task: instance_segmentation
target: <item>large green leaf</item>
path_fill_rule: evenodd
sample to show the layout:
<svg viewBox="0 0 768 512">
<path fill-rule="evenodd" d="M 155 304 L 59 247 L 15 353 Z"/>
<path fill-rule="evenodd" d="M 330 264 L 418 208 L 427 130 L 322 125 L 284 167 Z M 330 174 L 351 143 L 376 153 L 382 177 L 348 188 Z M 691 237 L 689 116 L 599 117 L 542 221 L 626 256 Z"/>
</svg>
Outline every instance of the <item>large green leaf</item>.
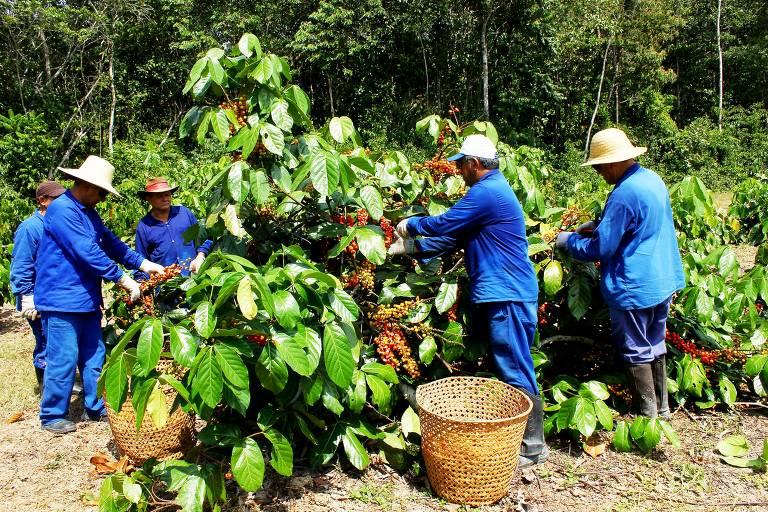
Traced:
<svg viewBox="0 0 768 512">
<path fill-rule="evenodd" d="M 282 99 L 274 102 L 271 111 L 271 116 L 274 123 L 277 127 L 284 131 L 289 132 L 292 128 L 294 122 L 293 119 L 289 113 L 289 105 L 287 101 Z"/>
<path fill-rule="evenodd" d="M 403 434 L 406 438 L 409 434 L 413 433 L 421 436 L 421 429 L 419 416 L 416 413 L 411 407 L 408 407 L 403 414 L 401 418 L 401 426 Z"/>
<path fill-rule="evenodd" d="M 562 288 L 563 272 L 560 262 L 556 260 L 552 260 L 546 267 L 544 271 L 544 289 L 547 296 L 552 297 Z"/>
<path fill-rule="evenodd" d="M 719 441 L 716 447 L 717 451 L 724 456 L 737 457 L 743 457 L 748 455 L 750 448 L 748 440 L 744 435 L 738 434 L 729 436 Z"/>
<path fill-rule="evenodd" d="M 192 391 L 203 399 L 206 405 L 212 408 L 217 406 L 222 397 L 223 387 L 223 382 L 222 371 L 211 347 L 205 347 L 201 352 L 199 360 L 194 372 L 194 378 L 192 382 Z"/>
<path fill-rule="evenodd" d="M 139 337 L 137 348 L 137 362 L 141 371 L 136 375 L 143 376 L 148 375 L 157 365 L 160 358 L 163 342 L 163 330 L 162 323 L 160 319 L 155 318 L 144 326 Z"/>
<path fill-rule="evenodd" d="M 139 432 L 147 407 L 150 396 L 158 380 L 154 378 L 144 379 L 133 378 L 131 384 L 132 388 L 131 393 L 131 403 L 135 413 L 135 423 L 136 431 Z"/>
<path fill-rule="evenodd" d="M 568 286 L 568 306 L 571 313 L 578 321 L 585 315 L 588 310 L 592 300 L 592 288 L 587 277 L 580 274 L 576 274 Z"/>
<path fill-rule="evenodd" d="M 375 375 L 387 382 L 394 384 L 399 384 L 399 379 L 395 370 L 395 369 L 390 366 L 376 362 L 369 362 L 362 366 L 361 369 L 364 373 L 371 375 Z"/>
<path fill-rule="evenodd" d="M 442 314 L 449 310 L 455 304 L 458 294 L 458 283 L 443 282 L 439 288 L 435 300 L 435 306 L 438 312 Z"/>
<path fill-rule="evenodd" d="M 418 349 L 419 357 L 420 361 L 427 365 L 431 364 L 432 361 L 437 352 L 437 344 L 432 336 L 426 336 L 419 345 Z"/>
<path fill-rule="evenodd" d="M 262 350 L 255 367 L 256 374 L 262 386 L 266 389 L 274 393 L 278 393 L 283 390 L 288 380 L 288 369 L 286 363 L 279 354 L 276 347 L 269 342 Z"/>
<path fill-rule="evenodd" d="M 276 126 L 270 123 L 263 123 L 260 129 L 260 133 L 263 143 L 267 150 L 275 155 L 282 156 L 282 153 L 285 146 L 285 139 L 283 131 Z"/>
<path fill-rule="evenodd" d="M 339 162 L 336 156 L 324 151 L 319 151 L 313 155 L 308 163 L 310 170 L 310 176 L 313 186 L 317 192 L 323 196 L 327 196 L 336 191 L 338 185 L 340 173 Z"/>
<path fill-rule="evenodd" d="M 224 222 L 226 228 L 230 233 L 236 237 L 241 238 L 247 234 L 243 227 L 237 212 L 237 207 L 233 204 L 228 204 L 225 208 L 221 216 Z"/>
<path fill-rule="evenodd" d="M 215 356 L 225 378 L 237 388 L 249 388 L 249 383 L 248 371 L 242 360 L 240 355 L 231 348 L 226 345 L 219 343 L 214 346 Z"/>
<path fill-rule="evenodd" d="M 367 227 L 358 227 L 355 232 L 355 237 L 357 241 L 360 251 L 366 259 L 375 264 L 384 264 L 386 257 L 386 250 L 383 235 Z"/>
<path fill-rule="evenodd" d="M 586 437 L 591 436 L 597 425 L 597 417 L 595 411 L 595 407 L 592 401 L 579 396 L 576 399 L 573 412 L 571 419 L 571 423 L 580 433 Z"/>
<path fill-rule="evenodd" d="M 333 117 L 329 123 L 329 132 L 334 140 L 339 143 L 343 143 L 353 135 L 355 130 L 352 121 L 348 116 Z"/>
<path fill-rule="evenodd" d="M 222 109 L 218 109 L 212 118 L 211 123 L 214 129 L 214 133 L 221 143 L 226 143 L 230 135 L 229 128 L 230 124 L 225 111 Z"/>
<path fill-rule="evenodd" d="M 337 385 L 342 388 L 348 387 L 351 383 L 355 365 L 350 344 L 343 329 L 336 323 L 330 323 L 325 326 L 323 333 L 323 360 L 326 371 L 330 379 Z"/>
<path fill-rule="evenodd" d="M 364 205 L 370 216 L 373 220 L 378 221 L 383 214 L 383 199 L 378 189 L 371 185 L 365 185 L 360 191 L 360 196 Z"/>
<path fill-rule="evenodd" d="M 154 427 L 159 429 L 165 427 L 169 418 L 169 412 L 166 404 L 165 395 L 160 384 L 155 381 L 151 390 L 148 401 L 146 405 L 146 410 L 150 417 Z"/>
<path fill-rule="evenodd" d="M 628 424 L 624 421 L 619 421 L 616 426 L 616 431 L 613 440 L 613 445 L 616 450 L 620 452 L 628 452 L 632 450 L 632 446 Z"/>
<path fill-rule="evenodd" d="M 108 404 L 115 411 L 119 412 L 123 403 L 127 397 L 128 385 L 128 364 L 126 360 L 127 356 L 124 352 L 115 357 L 110 357 L 109 364 L 105 371 L 104 382 L 105 390 Z"/>
<path fill-rule="evenodd" d="M 288 290 L 279 290 L 272 295 L 272 299 L 274 306 L 274 311 L 280 325 L 289 329 L 295 327 L 297 323 L 301 318 L 301 314 L 300 307 L 295 297 Z"/>
<path fill-rule="evenodd" d="M 217 316 L 213 304 L 207 301 L 202 301 L 197 307 L 195 311 L 194 324 L 199 335 L 205 338 L 209 338 L 215 330 L 217 322 Z"/>
<path fill-rule="evenodd" d="M 199 342 L 190 331 L 185 327 L 180 325 L 170 325 L 170 347 L 172 356 L 177 363 L 188 368 L 192 367 L 198 348 Z"/>
<path fill-rule="evenodd" d="M 250 33 L 244 33 L 238 43 L 238 48 L 243 55 L 250 57 L 255 54 L 255 59 L 261 59 L 262 53 L 260 43 L 257 37 Z"/>
<path fill-rule="evenodd" d="M 311 452 L 310 457 L 310 462 L 313 467 L 318 467 L 327 463 L 332 459 L 335 454 L 345 429 L 343 426 L 337 423 L 331 427 L 319 438 L 318 443 Z"/>
<path fill-rule="evenodd" d="M 369 465 L 369 457 L 367 452 L 360 441 L 352 430 L 352 429 L 348 427 L 342 437 L 343 448 L 347 457 L 352 465 L 359 470 L 363 470 Z"/>
<path fill-rule="evenodd" d="M 279 333 L 273 336 L 273 342 L 276 347 L 278 352 L 289 366 L 300 375 L 305 376 L 311 375 L 314 369 L 311 364 L 307 355 L 300 344 L 296 340 L 295 338 L 283 333 Z"/>
<path fill-rule="evenodd" d="M 244 177 L 244 166 L 243 162 L 235 162 L 231 167 L 228 173 L 227 180 L 227 190 L 231 198 L 237 203 L 241 203 L 246 199 L 250 189 L 250 181 Z"/>
<path fill-rule="evenodd" d="M 257 491 L 262 485 L 265 468 L 263 457 L 260 447 L 252 438 L 246 437 L 235 443 L 232 452 L 231 461 L 232 473 L 238 484 L 242 489 L 252 492 Z"/>
<path fill-rule="evenodd" d="M 353 375 L 353 382 L 347 393 L 350 411 L 356 414 L 360 414 L 366 402 L 367 388 L 364 373 L 358 370 L 354 370 Z"/>
<path fill-rule="evenodd" d="M 284 476 L 291 476 L 293 469 L 293 450 L 290 441 L 280 431 L 275 428 L 267 428 L 263 430 L 266 439 L 272 444 L 272 449 L 270 459 L 270 465 L 280 474 Z"/>
<path fill-rule="evenodd" d="M 384 380 L 377 376 L 376 375 L 366 374 L 366 380 L 370 389 L 371 389 L 373 398 L 373 403 L 383 411 L 387 411 L 391 405 L 391 390 Z"/>
<path fill-rule="evenodd" d="M 300 323 L 297 327 L 297 332 L 294 338 L 297 344 L 307 350 L 306 354 L 310 369 L 310 373 L 314 372 L 318 366 L 321 359 L 322 349 L 322 341 L 318 333 L 314 330 Z"/>
<path fill-rule="evenodd" d="M 356 320 L 359 314 L 359 310 L 357 305 L 353 298 L 342 289 L 334 288 L 328 292 L 328 296 L 329 302 L 333 311 L 342 321 L 349 322 Z"/>
</svg>

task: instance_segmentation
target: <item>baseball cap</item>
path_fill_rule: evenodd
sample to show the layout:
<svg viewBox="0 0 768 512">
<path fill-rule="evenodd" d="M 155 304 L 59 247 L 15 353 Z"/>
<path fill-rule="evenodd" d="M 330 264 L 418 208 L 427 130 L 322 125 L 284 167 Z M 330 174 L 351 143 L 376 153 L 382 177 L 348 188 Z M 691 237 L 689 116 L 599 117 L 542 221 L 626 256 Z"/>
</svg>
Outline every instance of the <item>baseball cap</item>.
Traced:
<svg viewBox="0 0 768 512">
<path fill-rule="evenodd" d="M 496 149 L 493 143 L 486 136 L 479 134 L 474 134 L 467 137 L 463 142 L 459 153 L 458 153 L 446 159 L 449 161 L 455 161 L 465 157 L 465 156 L 476 157 L 490 160 L 498 158 Z"/>
<path fill-rule="evenodd" d="M 36 192 L 36 198 L 45 197 L 45 196 L 54 198 L 59 196 L 63 194 L 66 190 L 63 186 L 58 183 L 54 181 L 44 181 L 37 187 Z"/>
</svg>

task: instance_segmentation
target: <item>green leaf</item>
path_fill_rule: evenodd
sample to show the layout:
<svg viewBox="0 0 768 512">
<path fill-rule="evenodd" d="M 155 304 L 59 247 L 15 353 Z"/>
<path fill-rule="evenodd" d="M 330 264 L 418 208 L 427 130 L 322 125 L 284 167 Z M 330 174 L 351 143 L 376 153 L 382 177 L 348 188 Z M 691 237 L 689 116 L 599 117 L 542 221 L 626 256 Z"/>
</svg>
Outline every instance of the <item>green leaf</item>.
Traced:
<svg viewBox="0 0 768 512">
<path fill-rule="evenodd" d="M 279 355 L 275 346 L 269 343 L 263 348 L 255 367 L 255 372 L 262 386 L 266 389 L 274 393 L 278 393 L 283 390 L 288 380 L 288 369 L 286 363 Z"/>
<path fill-rule="evenodd" d="M 262 138 L 262 142 L 268 151 L 276 155 L 281 156 L 285 145 L 285 140 L 283 132 L 281 129 L 274 125 L 269 123 L 264 123 L 261 127 L 259 132 Z"/>
<path fill-rule="evenodd" d="M 116 357 L 111 357 L 104 377 L 106 395 L 109 406 L 115 411 L 119 412 L 123 403 L 127 399 L 128 383 L 128 367 L 125 353 L 121 353 Z"/>
<path fill-rule="evenodd" d="M 225 378 L 236 387 L 244 389 L 249 388 L 249 382 L 248 371 L 239 354 L 226 345 L 219 343 L 214 346 L 215 355 L 219 366 Z"/>
<path fill-rule="evenodd" d="M 246 198 L 250 189 L 250 182 L 243 178 L 243 169 L 244 165 L 242 161 L 234 163 L 230 169 L 227 178 L 227 190 L 234 201 L 241 204 Z"/>
<path fill-rule="evenodd" d="M 331 428 L 320 437 L 317 444 L 312 451 L 310 457 L 310 462 L 313 467 L 318 467 L 328 463 L 333 457 L 341 440 L 342 435 L 345 430 L 340 424 L 334 424 Z"/>
<path fill-rule="evenodd" d="M 237 388 L 228 381 L 225 381 L 223 391 L 223 401 L 233 409 L 238 412 L 244 417 L 247 415 L 247 412 L 250 405 L 251 395 L 250 388 Z"/>
<path fill-rule="evenodd" d="M 590 437 L 596 428 L 597 420 L 594 403 L 580 396 L 576 398 L 570 424 L 571 423 L 583 436 Z"/>
<path fill-rule="evenodd" d="M 219 109 L 211 119 L 211 123 L 214 129 L 214 133 L 221 143 L 226 143 L 230 136 L 229 128 L 230 124 L 225 111 L 223 109 Z"/>
<path fill-rule="evenodd" d="M 237 299 L 239 308 L 245 319 L 250 320 L 256 317 L 258 309 L 253 296 L 253 292 L 251 286 L 251 281 L 250 277 L 246 275 L 238 284 L 237 293 Z"/>
<path fill-rule="evenodd" d="M 197 307 L 195 311 L 194 324 L 199 335 L 205 338 L 209 338 L 212 334 L 216 327 L 217 319 L 214 305 L 207 301 L 202 301 Z"/>
<path fill-rule="evenodd" d="M 367 374 L 366 379 L 367 383 L 373 394 L 373 403 L 383 411 L 390 409 L 391 399 L 391 392 L 389 386 L 380 378 L 378 376 Z"/>
<path fill-rule="evenodd" d="M 423 339 L 418 348 L 420 361 L 426 365 L 430 365 L 437 351 L 437 345 L 433 337 L 428 336 Z"/>
<path fill-rule="evenodd" d="M 666 421 L 658 418 L 658 423 L 661 430 L 664 435 L 674 448 L 681 448 L 681 443 L 677 434 L 671 425 Z"/>
<path fill-rule="evenodd" d="M 544 271 L 544 289 L 547 296 L 552 297 L 562 288 L 563 272 L 560 262 L 556 260 L 552 260 L 547 266 Z"/>
<path fill-rule="evenodd" d="M 185 367 L 190 368 L 194 361 L 198 348 L 198 342 L 190 331 L 186 327 L 179 325 L 170 325 L 170 347 L 172 356 L 177 363 Z"/>
<path fill-rule="evenodd" d="M 137 433 L 140 430 L 150 397 L 157 383 L 157 379 L 151 378 L 145 380 L 141 380 L 134 378 L 131 383 L 132 387 L 131 395 L 131 401 L 135 414 L 135 425 Z"/>
<path fill-rule="evenodd" d="M 365 185 L 360 191 L 360 196 L 364 205 L 370 216 L 374 221 L 379 221 L 383 214 L 383 208 L 384 208 L 382 196 L 377 188 L 371 185 Z"/>
<path fill-rule="evenodd" d="M 599 422 L 605 430 L 610 431 L 613 429 L 613 415 L 611 409 L 601 400 L 596 400 L 594 403 L 595 412 Z"/>
<path fill-rule="evenodd" d="M 239 439 L 241 435 L 239 427 L 233 424 L 219 423 L 206 425 L 199 433 L 199 439 L 205 444 L 209 446 L 219 446 L 217 447 L 233 446 Z"/>
<path fill-rule="evenodd" d="M 749 454 L 750 447 L 749 442 L 744 435 L 739 434 L 729 436 L 719 441 L 716 447 L 717 451 L 721 454 L 728 457 L 743 457 Z"/>
<path fill-rule="evenodd" d="M 194 106 L 186 113 L 179 126 L 179 138 L 184 138 L 191 134 L 203 115 L 203 111 L 199 106 Z"/>
<path fill-rule="evenodd" d="M 272 445 L 272 449 L 270 457 L 270 465 L 280 474 L 284 476 L 291 476 L 293 471 L 293 450 L 290 441 L 280 431 L 275 428 L 268 428 L 263 430 L 265 436 Z"/>
<path fill-rule="evenodd" d="M 284 100 L 277 100 L 272 104 L 271 115 L 272 119 L 275 125 L 283 131 L 290 132 L 294 123 L 293 119 L 288 112 L 289 108 L 288 102 Z"/>
<path fill-rule="evenodd" d="M 367 227 L 358 227 L 355 231 L 355 235 L 360 251 L 366 259 L 373 263 L 378 265 L 384 263 L 386 259 L 386 249 L 383 235 Z"/>
<path fill-rule="evenodd" d="M 232 451 L 231 462 L 232 471 L 233 475 L 240 487 L 249 492 L 254 492 L 261 488 L 263 480 L 265 468 L 263 457 L 260 448 L 256 442 L 251 438 L 246 437 L 238 441 L 234 446 Z"/>
<path fill-rule="evenodd" d="M 719 387 L 720 394 L 724 403 L 730 407 L 736 402 L 737 396 L 737 391 L 735 386 L 728 377 L 722 374 L 719 379 L 718 387 Z"/>
<path fill-rule="evenodd" d="M 150 416 L 153 426 L 158 429 L 162 428 L 166 425 L 169 418 L 169 412 L 166 405 L 165 395 L 159 383 L 155 381 L 150 394 L 146 405 L 146 409 Z"/>
<path fill-rule="evenodd" d="M 342 388 L 346 388 L 351 384 L 353 372 L 355 365 L 350 344 L 343 329 L 336 323 L 330 323 L 325 326 L 323 333 L 323 358 L 326 371 L 330 379 L 337 385 Z"/>
<path fill-rule="evenodd" d="M 580 320 L 587 313 L 592 301 L 592 288 L 587 277 L 580 274 L 576 274 L 569 284 L 568 289 L 568 305 L 571 313 L 575 319 Z"/>
<path fill-rule="evenodd" d="M 160 357 L 163 341 L 163 330 L 162 323 L 160 319 L 155 318 L 144 326 L 139 337 L 137 348 L 137 362 L 141 371 L 136 375 L 143 376 L 147 376 L 156 367 Z"/>
<path fill-rule="evenodd" d="M 402 415 L 401 420 L 401 426 L 403 434 L 406 438 L 409 434 L 414 433 L 420 436 L 421 434 L 421 430 L 419 417 L 411 407 L 409 406 Z"/>
<path fill-rule="evenodd" d="M 455 304 L 458 294 L 458 283 L 443 282 L 439 288 L 435 300 L 435 306 L 438 312 L 442 314 L 449 310 Z"/>
<path fill-rule="evenodd" d="M 353 382 L 351 387 L 347 391 L 349 406 L 350 411 L 356 414 L 360 414 L 366 402 L 367 392 L 366 382 L 364 373 L 358 370 L 354 370 L 353 375 Z"/>
<path fill-rule="evenodd" d="M 610 394 L 607 387 L 604 383 L 597 381 L 588 381 L 580 385 L 579 391 L 579 395 L 591 398 L 595 400 L 606 400 L 610 398 Z"/>
<path fill-rule="evenodd" d="M 258 38 L 254 35 L 250 33 L 244 33 L 238 43 L 238 48 L 242 54 L 247 57 L 251 57 L 255 53 L 256 58 L 259 59 L 261 58 L 262 52 L 260 44 Z"/>
<path fill-rule="evenodd" d="M 624 421 L 619 421 L 616 426 L 616 429 L 613 440 L 613 447 L 619 452 L 628 452 L 632 450 L 632 444 L 630 438 L 629 425 Z"/>
<path fill-rule="evenodd" d="M 336 415 L 341 416 L 344 412 L 344 407 L 341 403 L 338 391 L 335 385 L 329 381 L 324 381 L 323 384 L 322 396 L 321 396 L 324 407 Z"/>
<path fill-rule="evenodd" d="M 314 154 L 308 164 L 310 168 L 310 176 L 314 189 L 322 196 L 329 196 L 337 189 L 340 175 L 339 160 L 333 155 L 321 150 Z"/>
<path fill-rule="evenodd" d="M 271 78 L 275 71 L 272 64 L 272 59 L 269 58 L 269 55 L 264 55 L 261 59 L 259 63 L 253 71 L 250 76 L 262 84 L 266 84 Z"/>
<path fill-rule="evenodd" d="M 310 373 L 314 372 L 318 366 L 321 358 L 322 348 L 322 341 L 318 333 L 312 329 L 300 323 L 297 327 L 297 332 L 294 338 L 295 342 L 300 346 L 306 348 L 306 355 L 309 365 Z"/>
<path fill-rule="evenodd" d="M 363 470 L 369 465 L 369 457 L 367 452 L 351 428 L 348 427 L 342 437 L 343 448 L 347 457 L 352 465 L 359 470 Z"/>
<path fill-rule="evenodd" d="M 294 328 L 301 317 L 300 307 L 294 296 L 288 290 L 279 290 L 272 295 L 274 307 L 275 316 L 282 327 L 289 329 Z"/>
<path fill-rule="evenodd" d="M 236 237 L 241 238 L 247 234 L 243 227 L 238 215 L 236 206 L 233 203 L 226 206 L 222 216 L 227 231 Z"/>
<path fill-rule="evenodd" d="M 328 292 L 328 297 L 331 308 L 336 315 L 343 321 L 348 322 L 354 321 L 358 318 L 359 312 L 358 306 L 352 297 L 342 289 L 334 288 Z"/>
<path fill-rule="evenodd" d="M 394 384 L 399 384 L 399 379 L 395 370 L 395 369 L 390 366 L 376 362 L 369 362 L 362 366 L 361 369 L 364 373 L 371 375 L 375 375 L 387 382 Z"/>
<path fill-rule="evenodd" d="M 300 375 L 305 376 L 311 375 L 314 369 L 311 364 L 307 355 L 300 344 L 292 337 L 282 333 L 273 336 L 273 341 L 279 353 L 289 366 Z"/>
<path fill-rule="evenodd" d="M 758 356 L 753 356 L 747 359 L 744 369 L 746 374 L 751 377 L 759 375 L 768 363 L 768 356 L 764 355 L 756 355 Z"/>
<path fill-rule="evenodd" d="M 194 373 L 194 379 L 192 383 L 192 391 L 203 399 L 206 405 L 212 408 L 217 406 L 222 397 L 223 385 L 222 371 L 210 347 L 207 347 L 201 352 L 197 367 Z"/>
<path fill-rule="evenodd" d="M 353 135 L 355 130 L 352 120 L 345 116 L 331 118 L 329 125 L 329 131 L 333 139 L 338 143 L 342 143 Z"/>
</svg>

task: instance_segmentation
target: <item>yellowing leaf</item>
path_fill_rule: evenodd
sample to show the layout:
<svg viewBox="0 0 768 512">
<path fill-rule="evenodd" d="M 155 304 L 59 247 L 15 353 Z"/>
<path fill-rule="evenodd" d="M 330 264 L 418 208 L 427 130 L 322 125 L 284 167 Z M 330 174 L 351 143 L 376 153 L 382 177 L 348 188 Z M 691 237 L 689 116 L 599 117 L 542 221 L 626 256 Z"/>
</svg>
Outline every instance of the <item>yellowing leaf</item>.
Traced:
<svg viewBox="0 0 768 512">
<path fill-rule="evenodd" d="M 159 383 L 157 383 L 151 393 L 147 405 L 146 409 L 149 414 L 153 424 L 157 428 L 161 428 L 165 426 L 168 420 L 169 416 L 165 400 L 165 395 L 162 390 Z"/>
<path fill-rule="evenodd" d="M 245 276 L 238 285 L 237 296 L 238 305 L 244 317 L 248 320 L 254 319 L 258 310 L 253 297 L 253 292 L 251 286 L 251 277 Z"/>
</svg>

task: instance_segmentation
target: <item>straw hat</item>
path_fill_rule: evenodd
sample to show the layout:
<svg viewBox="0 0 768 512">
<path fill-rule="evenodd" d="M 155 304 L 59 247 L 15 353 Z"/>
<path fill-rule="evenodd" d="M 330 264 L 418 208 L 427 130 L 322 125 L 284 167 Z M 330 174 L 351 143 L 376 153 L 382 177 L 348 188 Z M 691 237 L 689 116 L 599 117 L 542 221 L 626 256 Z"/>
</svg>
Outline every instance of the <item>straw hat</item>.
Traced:
<svg viewBox="0 0 768 512">
<path fill-rule="evenodd" d="M 76 178 L 101 188 L 119 197 L 122 197 L 114 188 L 112 184 L 114 170 L 114 166 L 104 159 L 94 155 L 89 155 L 81 166 L 77 169 L 64 168 L 60 167 L 58 169 L 71 177 Z"/>
<path fill-rule="evenodd" d="M 598 132 L 594 135 L 591 141 L 589 159 L 581 166 L 588 166 L 600 164 L 620 162 L 632 159 L 646 152 L 648 148 L 634 146 L 629 140 L 627 136 L 622 130 L 615 128 L 609 128 Z"/>
<path fill-rule="evenodd" d="M 172 193 L 176 191 L 180 187 L 171 187 L 168 182 L 166 178 L 162 177 L 154 177 L 146 182 L 145 190 L 141 190 L 136 193 L 140 198 L 145 199 L 147 193 L 158 193 L 170 191 Z"/>
</svg>

